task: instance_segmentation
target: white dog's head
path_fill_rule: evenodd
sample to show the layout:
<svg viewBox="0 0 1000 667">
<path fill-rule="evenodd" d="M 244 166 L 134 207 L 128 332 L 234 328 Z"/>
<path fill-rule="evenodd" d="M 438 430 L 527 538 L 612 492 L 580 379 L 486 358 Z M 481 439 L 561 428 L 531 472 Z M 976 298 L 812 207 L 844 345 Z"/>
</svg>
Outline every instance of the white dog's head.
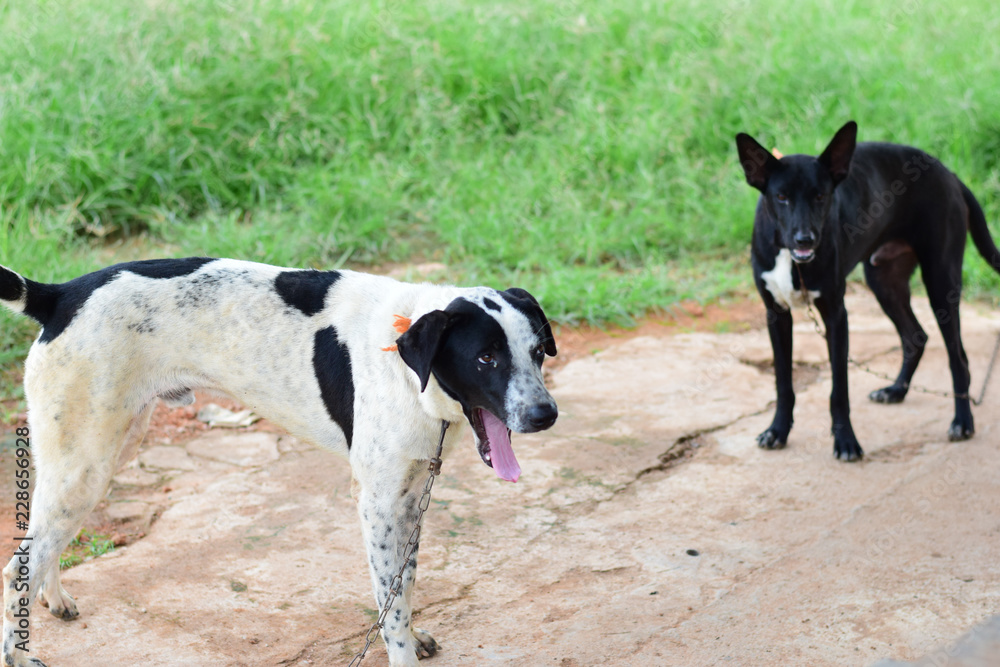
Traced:
<svg viewBox="0 0 1000 667">
<path fill-rule="evenodd" d="M 513 288 L 505 291 L 480 290 L 469 296 L 456 298 L 445 309 L 432 311 L 418 318 L 397 341 L 399 353 L 406 364 L 416 372 L 423 392 L 432 374 L 446 394 L 459 403 L 474 431 L 480 456 L 503 480 L 516 481 L 521 471 L 510 444 L 510 431 L 529 433 L 547 429 L 555 423 L 558 413 L 556 404 L 544 385 L 541 368 L 545 356 L 556 356 L 556 348 L 550 325 L 537 301 L 525 290 Z"/>
</svg>

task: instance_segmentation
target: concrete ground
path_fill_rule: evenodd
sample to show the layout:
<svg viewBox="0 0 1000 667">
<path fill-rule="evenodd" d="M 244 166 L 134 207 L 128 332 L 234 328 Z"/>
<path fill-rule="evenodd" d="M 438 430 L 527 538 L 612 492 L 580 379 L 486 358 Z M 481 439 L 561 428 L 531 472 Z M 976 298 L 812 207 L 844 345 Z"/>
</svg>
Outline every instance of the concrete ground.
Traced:
<svg viewBox="0 0 1000 667">
<path fill-rule="evenodd" d="M 419 621 L 444 647 L 427 665 L 658 665 L 669 666 L 751 665 L 868 666 L 885 659 L 912 661 L 928 656 L 920 665 L 998 665 L 995 621 L 1000 603 L 1000 378 L 994 378 L 984 405 L 974 409 L 978 434 L 966 443 L 947 442 L 952 401 L 913 391 L 902 405 L 872 405 L 865 395 L 886 383 L 855 369 L 850 372 L 854 427 L 868 456 L 859 465 L 832 459 L 825 345 L 804 317 L 797 317 L 795 348 L 797 394 L 796 423 L 785 451 L 760 451 L 753 438 L 770 423 L 774 394 L 769 343 L 760 323 L 729 333 L 675 333 L 672 328 L 605 342 L 552 372 L 551 383 L 562 414 L 551 432 L 513 438 L 524 474 L 517 484 L 501 482 L 479 459 L 471 442 L 447 456 L 426 521 L 415 602 Z M 143 539 L 65 572 L 64 584 L 80 605 L 82 618 L 68 624 L 34 609 L 31 652 L 51 665 L 332 665 L 348 663 L 375 615 L 346 462 L 276 433 L 258 430 L 240 433 L 210 431 L 188 442 L 155 440 L 145 445 L 138 464 L 120 473 L 100 520 L 149 524 Z M 893 375 L 899 363 L 898 338 L 870 295 L 858 287 L 849 299 L 852 354 Z M 999 315 L 968 303 L 962 308 L 964 338 L 977 391 L 1000 324 Z M 914 382 L 939 389 L 951 387 L 945 355 L 926 302 L 916 298 L 916 311 L 932 339 Z M 363 664 L 387 664 L 379 643 Z"/>
</svg>

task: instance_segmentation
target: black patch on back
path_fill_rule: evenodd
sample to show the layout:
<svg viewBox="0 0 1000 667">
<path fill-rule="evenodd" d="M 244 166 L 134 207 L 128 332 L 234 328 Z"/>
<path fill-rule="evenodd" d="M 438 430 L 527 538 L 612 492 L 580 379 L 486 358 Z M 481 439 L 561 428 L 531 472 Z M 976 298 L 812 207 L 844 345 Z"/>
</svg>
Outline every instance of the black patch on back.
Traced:
<svg viewBox="0 0 1000 667">
<path fill-rule="evenodd" d="M 39 342 L 50 342 L 62 333 L 94 291 L 111 281 L 124 271 L 152 279 L 166 279 L 185 276 L 195 272 L 214 259 L 203 257 L 193 257 L 180 259 L 160 259 L 121 263 L 80 277 L 62 284 L 47 284 L 27 281 L 28 287 L 27 304 L 24 312 L 41 323 L 43 327 Z"/>
<path fill-rule="evenodd" d="M 501 311 L 501 306 L 494 301 L 488 298 L 484 298 L 483 300 L 485 307 L 491 310 L 497 311 Z"/>
<path fill-rule="evenodd" d="M 329 415 L 340 427 L 344 433 L 349 449 L 352 443 L 353 432 L 354 388 L 349 351 L 346 345 L 339 340 L 335 327 L 329 326 L 316 332 L 314 343 L 313 358 L 314 370 L 320 389 L 323 402 Z"/>
<path fill-rule="evenodd" d="M 274 280 L 276 290 L 286 304 L 299 310 L 307 316 L 315 315 L 323 309 L 327 292 L 330 286 L 337 282 L 342 275 L 336 271 L 298 270 L 281 272 Z"/>
<path fill-rule="evenodd" d="M 17 301 L 21 296 L 23 292 L 23 285 L 20 279 L 16 273 L 4 267 L 0 267 L 0 300 L 13 301 Z"/>
<path fill-rule="evenodd" d="M 115 270 L 115 275 L 121 271 L 125 271 L 149 278 L 158 279 L 167 279 L 185 276 L 195 272 L 206 264 L 215 260 L 215 258 L 201 257 L 190 257 L 178 259 L 157 259 L 131 262 L 115 265 L 103 271 L 110 271 Z"/>
</svg>

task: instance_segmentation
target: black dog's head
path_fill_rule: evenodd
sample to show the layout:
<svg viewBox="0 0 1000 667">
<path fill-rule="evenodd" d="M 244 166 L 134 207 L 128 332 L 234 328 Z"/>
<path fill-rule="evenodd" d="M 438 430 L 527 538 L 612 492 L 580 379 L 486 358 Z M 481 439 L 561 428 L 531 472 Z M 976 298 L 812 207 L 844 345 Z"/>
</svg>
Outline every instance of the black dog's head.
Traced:
<svg viewBox="0 0 1000 667">
<path fill-rule="evenodd" d="M 778 159 L 747 134 L 741 133 L 736 136 L 737 151 L 748 183 L 762 193 L 762 204 L 776 223 L 780 246 L 788 248 L 796 262 L 806 263 L 812 260 L 822 237 L 823 225 L 828 216 L 835 188 L 847 177 L 856 144 L 857 124 L 850 120 L 836 134 L 820 156 L 792 155 Z"/>
<path fill-rule="evenodd" d="M 510 445 L 510 431 L 529 433 L 547 429 L 555 423 L 558 413 L 556 404 L 543 384 L 541 368 L 544 356 L 556 356 L 555 343 L 549 323 L 538 303 L 528 292 L 515 288 L 502 292 L 484 288 L 453 300 L 444 310 L 434 310 L 418 318 L 396 342 L 401 358 L 417 375 L 424 392 L 432 375 L 448 397 L 459 403 L 475 434 L 480 455 L 505 480 L 516 481 L 520 470 Z"/>
</svg>

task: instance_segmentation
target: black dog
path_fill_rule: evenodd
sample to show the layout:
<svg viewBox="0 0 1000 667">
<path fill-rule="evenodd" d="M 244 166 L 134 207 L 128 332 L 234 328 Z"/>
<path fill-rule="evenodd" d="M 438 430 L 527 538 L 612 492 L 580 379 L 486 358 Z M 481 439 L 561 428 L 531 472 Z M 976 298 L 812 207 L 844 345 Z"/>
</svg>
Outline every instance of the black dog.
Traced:
<svg viewBox="0 0 1000 667">
<path fill-rule="evenodd" d="M 755 217 L 752 243 L 752 260 L 755 282 L 766 307 L 776 375 L 777 407 L 771 426 L 756 438 L 760 447 L 771 449 L 784 447 L 793 422 L 794 393 L 792 383 L 792 319 L 789 308 L 813 300 L 826 326 L 833 385 L 830 403 L 836 458 L 851 461 L 864 456 L 850 423 L 847 377 L 848 353 L 848 323 L 843 299 L 847 275 L 862 259 L 867 282 L 901 337 L 904 363 L 893 385 L 871 393 L 869 399 L 883 403 L 902 402 L 928 339 L 910 308 L 909 278 L 918 264 L 947 349 L 955 397 L 955 416 L 948 433 L 950 440 L 966 440 L 975 433 L 969 398 L 970 374 L 960 335 L 959 309 L 964 248 L 967 228 L 980 254 L 1000 273 L 1000 253 L 991 237 L 981 207 L 970 190 L 936 159 L 915 148 L 885 143 L 856 143 L 857 125 L 851 120 L 840 129 L 820 156 L 792 155 L 778 159 L 745 133 L 736 136 L 737 151 L 749 185 L 761 191 Z"/>
</svg>

